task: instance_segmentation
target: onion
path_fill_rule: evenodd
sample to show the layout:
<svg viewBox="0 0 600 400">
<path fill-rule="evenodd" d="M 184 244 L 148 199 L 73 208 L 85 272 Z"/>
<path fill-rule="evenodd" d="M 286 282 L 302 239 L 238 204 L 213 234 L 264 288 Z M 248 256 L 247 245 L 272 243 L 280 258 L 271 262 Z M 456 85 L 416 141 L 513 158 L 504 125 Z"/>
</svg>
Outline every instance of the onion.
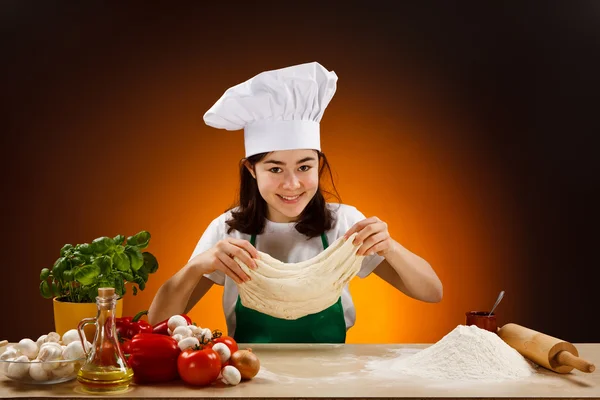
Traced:
<svg viewBox="0 0 600 400">
<path fill-rule="evenodd" d="M 250 379 L 254 377 L 259 371 L 260 367 L 260 363 L 258 357 L 253 353 L 251 349 L 247 349 L 243 350 L 238 350 L 232 354 L 229 360 L 229 364 L 233 366 L 239 370 L 242 379 Z"/>
</svg>

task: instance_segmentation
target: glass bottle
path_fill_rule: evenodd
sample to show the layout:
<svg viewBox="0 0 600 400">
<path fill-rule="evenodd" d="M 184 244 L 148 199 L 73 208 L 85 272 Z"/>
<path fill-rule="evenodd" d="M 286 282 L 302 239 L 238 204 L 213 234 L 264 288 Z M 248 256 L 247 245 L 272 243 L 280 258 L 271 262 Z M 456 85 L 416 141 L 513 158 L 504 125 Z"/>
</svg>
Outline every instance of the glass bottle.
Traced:
<svg viewBox="0 0 600 400">
<path fill-rule="evenodd" d="M 120 347 L 116 333 L 115 314 L 117 298 L 114 288 L 99 288 L 96 302 L 98 309 L 97 318 L 84 318 L 78 325 L 79 336 L 86 351 L 86 361 L 78 372 L 77 377 L 78 382 L 83 386 L 83 390 L 96 393 L 101 392 L 114 392 L 126 390 L 129 386 L 133 376 L 133 370 L 129 367 Z M 87 344 L 83 326 L 93 323 L 97 326 L 91 350 Z"/>
</svg>

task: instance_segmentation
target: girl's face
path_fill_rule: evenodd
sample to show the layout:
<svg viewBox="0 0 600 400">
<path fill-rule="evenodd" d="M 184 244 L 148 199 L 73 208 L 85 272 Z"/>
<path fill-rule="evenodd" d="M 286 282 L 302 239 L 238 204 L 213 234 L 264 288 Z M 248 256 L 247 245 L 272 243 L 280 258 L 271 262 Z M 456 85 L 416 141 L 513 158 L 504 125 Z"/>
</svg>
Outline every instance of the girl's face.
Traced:
<svg viewBox="0 0 600 400">
<path fill-rule="evenodd" d="M 295 221 L 316 193 L 319 185 L 318 168 L 319 161 L 317 152 L 313 150 L 286 150 L 271 152 L 254 166 L 254 170 L 248 168 L 256 180 L 260 194 L 266 202 L 268 207 L 268 219 L 275 222 L 291 222 Z"/>
</svg>

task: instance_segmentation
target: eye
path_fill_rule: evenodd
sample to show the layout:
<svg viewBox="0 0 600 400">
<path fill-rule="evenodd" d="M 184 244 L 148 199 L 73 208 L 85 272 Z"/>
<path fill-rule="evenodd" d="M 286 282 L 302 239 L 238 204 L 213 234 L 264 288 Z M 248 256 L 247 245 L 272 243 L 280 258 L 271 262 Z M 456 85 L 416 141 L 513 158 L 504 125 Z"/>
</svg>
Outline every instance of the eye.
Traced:
<svg viewBox="0 0 600 400">
<path fill-rule="evenodd" d="M 281 168 L 277 167 L 274 167 L 268 170 L 273 173 L 277 173 L 281 172 Z"/>
<path fill-rule="evenodd" d="M 299 166 L 299 170 L 305 172 L 311 169 L 312 167 L 308 165 L 304 165 L 300 167 Z"/>
</svg>

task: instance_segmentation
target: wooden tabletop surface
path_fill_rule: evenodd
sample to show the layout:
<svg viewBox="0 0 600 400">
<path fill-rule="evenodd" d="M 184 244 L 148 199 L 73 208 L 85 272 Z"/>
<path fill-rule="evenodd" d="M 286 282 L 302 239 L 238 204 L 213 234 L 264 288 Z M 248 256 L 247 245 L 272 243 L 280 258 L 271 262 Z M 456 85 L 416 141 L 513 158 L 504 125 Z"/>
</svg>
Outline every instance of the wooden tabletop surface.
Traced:
<svg viewBox="0 0 600 400">
<path fill-rule="evenodd" d="M 354 344 L 332 345 L 323 344 L 309 345 L 292 344 L 286 345 L 248 345 L 240 344 L 240 348 L 251 347 L 261 361 L 261 370 L 255 378 L 235 386 L 218 384 L 207 387 L 188 386 L 181 381 L 154 385 L 132 385 L 123 393 L 103 396 L 86 394 L 75 380 L 49 387 L 45 385 L 25 385 L 0 376 L 0 398 L 61 398 L 65 399 L 86 398 L 140 398 L 163 399 L 194 398 L 310 398 L 442 398 L 556 398 L 577 399 L 595 397 L 600 399 L 600 372 L 585 373 L 575 370 L 568 374 L 558 374 L 540 367 L 533 376 L 519 381 L 508 381 L 493 383 L 446 382 L 437 380 L 428 380 L 394 374 L 372 365 L 384 365 L 403 355 L 413 354 L 429 344 Z M 600 367 L 600 344 L 575 344 L 581 357 Z"/>
</svg>

